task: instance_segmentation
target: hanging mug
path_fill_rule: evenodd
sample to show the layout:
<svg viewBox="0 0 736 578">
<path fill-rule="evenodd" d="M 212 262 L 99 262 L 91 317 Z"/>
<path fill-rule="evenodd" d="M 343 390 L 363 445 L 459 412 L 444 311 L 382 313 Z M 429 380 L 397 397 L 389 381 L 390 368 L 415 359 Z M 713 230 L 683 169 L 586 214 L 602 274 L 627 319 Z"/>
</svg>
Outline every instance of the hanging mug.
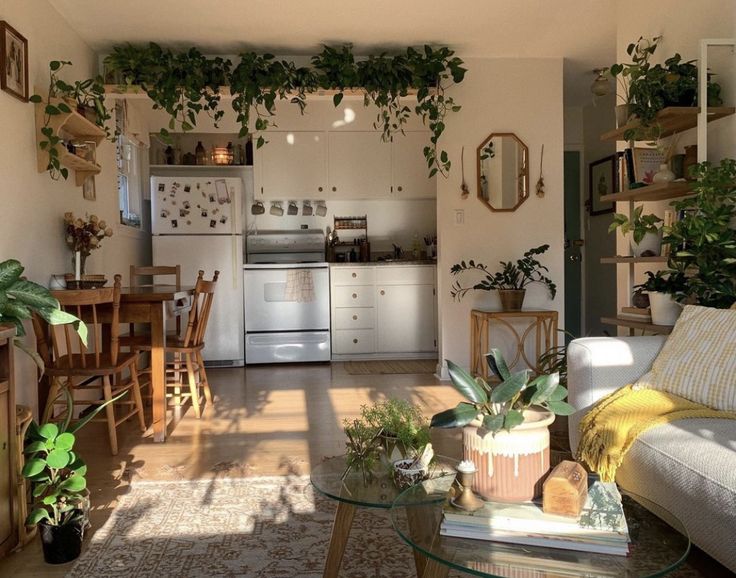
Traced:
<svg viewBox="0 0 736 578">
<path fill-rule="evenodd" d="M 316 215 L 322 217 L 326 216 L 327 212 L 327 207 L 325 202 L 323 201 L 318 201 L 317 204 L 315 211 Z"/>
<path fill-rule="evenodd" d="M 310 201 L 304 201 L 303 204 L 302 211 L 302 215 L 305 216 L 312 216 L 313 212 L 313 208 Z"/>
<path fill-rule="evenodd" d="M 254 215 L 260 215 L 265 213 L 265 208 L 262 202 L 263 201 L 256 201 L 252 204 L 251 209 L 251 213 Z"/>
<path fill-rule="evenodd" d="M 287 214 L 292 216 L 297 215 L 298 215 L 299 211 L 298 207 L 295 201 L 289 201 L 288 203 L 287 210 Z"/>
<path fill-rule="evenodd" d="M 274 216 L 283 216 L 284 212 L 280 202 L 272 202 L 269 213 Z"/>
</svg>

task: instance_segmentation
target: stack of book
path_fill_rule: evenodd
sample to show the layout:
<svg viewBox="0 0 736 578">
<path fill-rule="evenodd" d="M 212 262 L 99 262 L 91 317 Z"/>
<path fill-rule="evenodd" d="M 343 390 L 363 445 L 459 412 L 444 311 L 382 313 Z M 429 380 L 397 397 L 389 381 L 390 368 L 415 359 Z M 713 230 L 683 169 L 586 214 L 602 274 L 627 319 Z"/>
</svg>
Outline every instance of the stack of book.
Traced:
<svg viewBox="0 0 736 578">
<path fill-rule="evenodd" d="M 629 551 L 629 535 L 620 495 L 614 483 L 594 481 L 588 491 L 588 497 L 579 518 L 571 518 L 543 513 L 541 505 L 533 502 L 515 503 L 486 502 L 482 508 L 474 512 L 461 511 L 447 503 L 444 508 L 444 517 L 440 531 L 443 536 L 475 539 L 615 555 L 627 555 Z"/>
<path fill-rule="evenodd" d="M 651 323 L 652 321 L 650 308 L 622 307 L 621 311 L 619 315 L 620 318 L 635 321 L 639 321 L 645 323 Z"/>
</svg>

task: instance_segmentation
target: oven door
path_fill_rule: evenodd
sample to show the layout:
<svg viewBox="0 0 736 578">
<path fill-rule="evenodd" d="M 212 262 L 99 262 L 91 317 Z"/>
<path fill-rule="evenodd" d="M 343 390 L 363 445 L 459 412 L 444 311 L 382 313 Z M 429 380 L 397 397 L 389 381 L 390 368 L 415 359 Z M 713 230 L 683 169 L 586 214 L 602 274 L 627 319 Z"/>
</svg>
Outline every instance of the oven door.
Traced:
<svg viewBox="0 0 736 578">
<path fill-rule="evenodd" d="M 247 265 L 244 272 L 245 312 L 245 333 L 260 332 L 328 330 L 330 329 L 329 267 L 324 264 L 290 264 L 288 265 Z"/>
</svg>

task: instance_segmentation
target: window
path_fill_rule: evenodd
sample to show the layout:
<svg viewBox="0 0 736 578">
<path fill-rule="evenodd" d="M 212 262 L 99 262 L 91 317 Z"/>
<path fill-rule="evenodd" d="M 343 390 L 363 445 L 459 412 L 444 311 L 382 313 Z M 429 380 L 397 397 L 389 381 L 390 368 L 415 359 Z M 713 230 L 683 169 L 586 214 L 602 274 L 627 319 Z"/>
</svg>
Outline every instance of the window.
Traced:
<svg viewBox="0 0 736 578">
<path fill-rule="evenodd" d="M 116 142 L 117 177 L 120 215 L 120 222 L 125 225 L 141 229 L 141 221 L 143 194 L 141 163 L 141 147 L 127 137 L 121 129 L 125 122 L 125 107 L 116 106 L 116 119 L 119 135 Z"/>
</svg>

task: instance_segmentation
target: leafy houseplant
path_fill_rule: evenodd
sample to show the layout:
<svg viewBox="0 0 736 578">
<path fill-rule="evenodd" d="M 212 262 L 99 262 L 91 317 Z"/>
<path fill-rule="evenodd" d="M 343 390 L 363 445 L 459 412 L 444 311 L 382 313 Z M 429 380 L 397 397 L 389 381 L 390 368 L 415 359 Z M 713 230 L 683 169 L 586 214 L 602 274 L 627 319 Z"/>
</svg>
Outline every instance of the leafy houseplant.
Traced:
<svg viewBox="0 0 736 578">
<path fill-rule="evenodd" d="M 645 272 L 647 278 L 645 282 L 634 287 L 635 290 L 647 291 L 649 299 L 652 319 L 652 323 L 656 325 L 674 325 L 682 309 L 677 301 L 677 296 L 683 294 L 687 286 L 687 279 L 683 272 L 671 270 L 665 270 L 654 273 L 650 271 Z"/>
<path fill-rule="evenodd" d="M 395 448 L 403 458 L 416 458 L 430 441 L 429 428 L 427 421 L 418 407 L 405 400 L 391 398 L 385 401 L 361 408 L 361 416 L 364 421 L 376 430 L 381 432 L 381 438 L 387 455 L 390 459 Z"/>
<path fill-rule="evenodd" d="M 39 425 L 33 420 L 26 432 L 24 444 L 25 463 L 22 472 L 23 476 L 30 481 L 34 505 L 25 523 L 29 526 L 39 525 L 46 562 L 54 564 L 67 562 L 79 557 L 85 527 L 88 523 L 88 495 L 86 479 L 87 466 L 74 450 L 75 433 L 96 416 L 106 405 L 122 398 L 127 392 L 121 394 L 112 400 L 101 404 L 83 418 L 72 424 L 74 403 L 70 391 L 64 387 L 60 395 L 66 396 L 67 409 L 60 423 L 47 423 Z"/>
<path fill-rule="evenodd" d="M 380 436 L 381 432 L 360 419 L 351 420 L 343 420 L 344 431 L 348 439 L 346 443 L 346 468 L 343 474 L 343 480 L 354 469 L 361 473 L 365 485 L 372 479 L 374 467 L 379 461 L 381 446 Z"/>
<path fill-rule="evenodd" d="M 612 233 L 619 227 L 624 235 L 631 233 L 631 244 L 632 250 L 637 257 L 658 255 L 660 251 L 660 229 L 657 225 L 662 222 L 661 218 L 653 214 L 643 215 L 643 204 L 634 209 L 631 220 L 626 214 L 616 213 L 613 218 L 613 221 L 609 227 L 608 232 Z"/>
<path fill-rule="evenodd" d="M 673 225 L 665 228 L 663 242 L 670 247 L 669 268 L 683 274 L 684 286 L 676 289 L 677 301 L 694 300 L 700 305 L 719 308 L 730 308 L 736 301 L 736 195 L 736 161 L 732 159 L 723 159 L 718 166 L 705 162 L 693 167 L 692 173 L 696 180 L 693 189 L 694 195 L 671 203 L 681 217 Z"/>
<path fill-rule="evenodd" d="M 547 287 L 551 298 L 556 297 L 556 285 L 545 274 L 549 269 L 537 260 L 536 256 L 543 254 L 549 249 L 550 245 L 546 244 L 529 250 L 524 253 L 523 257 L 515 262 L 500 262 L 502 269 L 492 274 L 485 265 L 472 260 L 453 265 L 451 269 L 451 275 L 458 276 L 470 270 L 482 272 L 486 277 L 472 286 L 462 286 L 458 280 L 454 282 L 451 289 L 451 294 L 454 299 L 461 300 L 470 290 L 498 290 L 504 310 L 518 310 L 522 307 L 525 288 L 532 283 L 541 283 Z"/>
<path fill-rule="evenodd" d="M 32 314 L 36 313 L 51 325 L 58 325 L 73 322 L 77 331 L 86 344 L 87 329 L 86 325 L 74 316 L 61 310 L 58 302 L 45 287 L 21 277 L 24 269 L 20 262 L 14 259 L 9 259 L 0 263 L 0 323 L 9 323 L 16 327 L 15 345 L 30 355 L 39 367 L 43 370 L 43 362 L 35 350 L 26 349 L 20 338 L 25 335 L 23 321 L 31 318 Z"/>
<path fill-rule="evenodd" d="M 493 373 L 501 382 L 493 386 L 481 378 L 476 379 L 452 362 L 446 361 L 453 385 L 467 400 L 432 417 L 431 426 L 444 428 L 463 427 L 464 460 L 473 461 L 478 469 L 474 489 L 487 499 L 518 500 L 532 499 L 541 492 L 541 483 L 549 468 L 549 426 L 557 415 L 570 415 L 576 410 L 563 400 L 567 397 L 567 389 L 559 383 L 559 373 L 543 374 L 533 378 L 530 370 L 511 373 L 500 351 L 494 348 L 486 357 Z"/>
<path fill-rule="evenodd" d="M 59 78 L 60 71 L 73 64 L 69 61 L 50 61 L 49 66 L 49 84 L 46 98 L 38 94 L 32 95 L 29 100 L 36 104 L 45 103 L 44 110 L 44 121 L 41 131 L 43 138 L 39 143 L 40 148 L 49 154 L 48 170 L 52 179 L 68 178 L 68 169 L 61 165 L 59 147 L 63 145 L 61 136 L 56 134 L 51 124 L 54 117 L 72 112 L 72 105 L 78 109 L 90 109 L 93 114 L 95 124 L 104 130 L 108 138 L 112 139 L 116 136 L 106 123 L 112 118 L 105 105 L 105 92 L 103 82 L 101 77 L 76 81 L 72 85 Z"/>
</svg>

